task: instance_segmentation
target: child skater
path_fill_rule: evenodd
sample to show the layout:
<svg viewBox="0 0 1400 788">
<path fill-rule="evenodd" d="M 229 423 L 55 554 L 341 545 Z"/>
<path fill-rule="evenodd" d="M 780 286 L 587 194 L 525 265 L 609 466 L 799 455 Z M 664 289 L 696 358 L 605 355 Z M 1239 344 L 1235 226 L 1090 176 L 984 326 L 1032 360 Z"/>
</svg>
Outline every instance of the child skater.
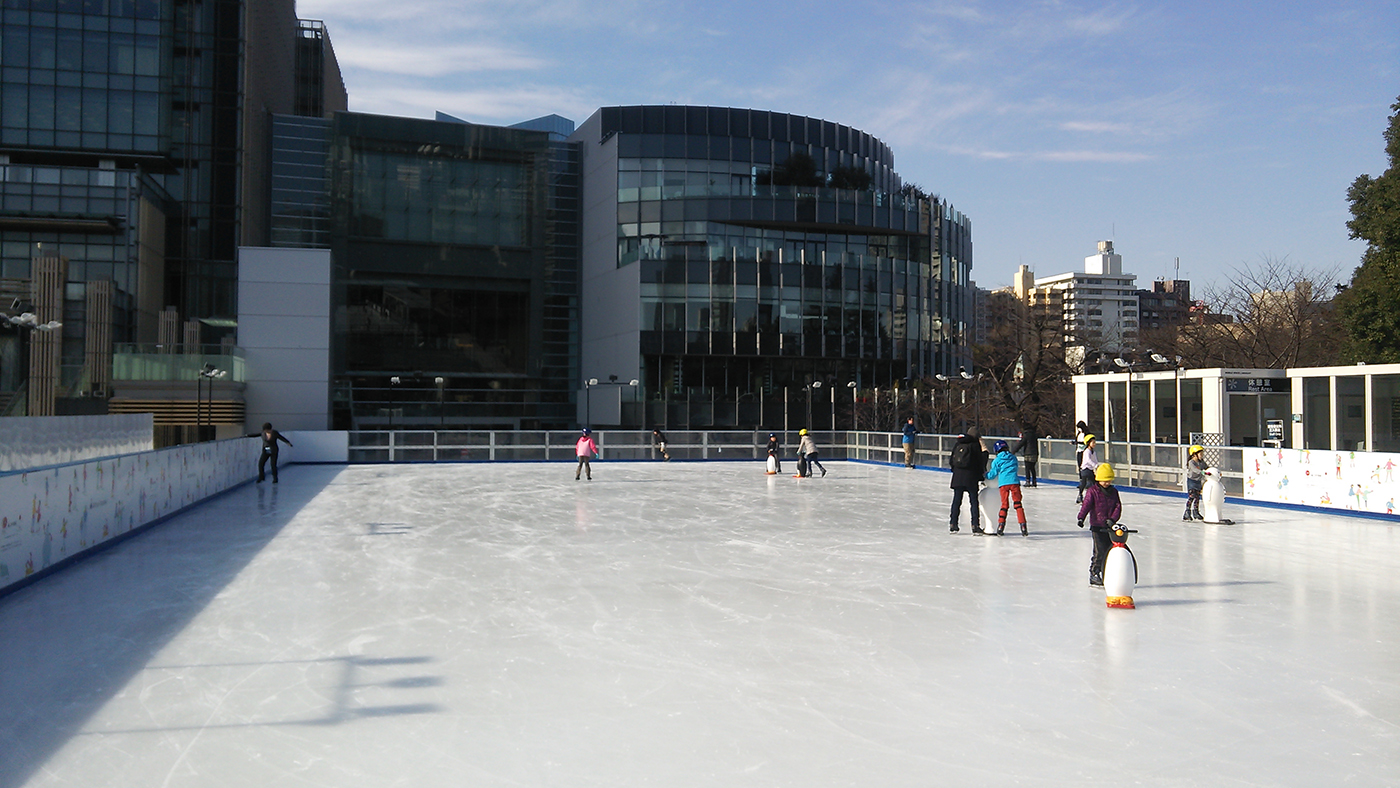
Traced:
<svg viewBox="0 0 1400 788">
<path fill-rule="evenodd" d="M 1083 439 L 1084 445 L 1080 455 L 1079 464 L 1080 482 L 1078 496 L 1076 503 L 1082 503 L 1084 499 L 1086 490 L 1092 486 L 1095 479 L 1095 470 L 1100 463 L 1096 451 L 1096 436 L 1087 433 Z"/>
<path fill-rule="evenodd" d="M 1121 502 L 1118 491 L 1111 483 L 1115 476 L 1113 468 L 1107 463 L 1099 463 L 1094 472 L 1095 482 L 1086 493 L 1079 512 L 1077 526 L 1084 528 L 1086 514 L 1089 518 L 1093 547 L 1090 566 L 1089 585 L 1103 587 L 1103 574 L 1108 552 L 1111 547 L 1111 529 L 1121 516 Z"/>
<path fill-rule="evenodd" d="M 580 474 L 586 471 L 587 479 L 591 481 L 591 459 L 599 455 L 597 444 L 591 436 L 591 430 L 583 427 L 581 435 L 576 443 L 576 452 L 578 463 L 576 470 L 576 481 L 580 479 Z"/>
<path fill-rule="evenodd" d="M 1013 502 L 1022 535 L 1028 535 L 1027 523 L 1022 504 L 1022 494 L 1017 470 L 1018 462 L 1014 454 L 1009 451 L 1008 444 L 1003 440 L 997 440 L 992 447 L 996 453 L 990 468 L 985 475 L 986 479 L 996 479 L 999 487 L 1001 505 L 1000 507 L 996 535 L 1003 535 L 1008 509 L 1008 499 Z"/>
<path fill-rule="evenodd" d="M 798 452 L 800 458 L 806 461 L 806 470 L 804 475 L 810 476 L 813 465 L 821 471 L 823 478 L 828 472 L 819 460 L 817 446 L 805 428 L 799 431 L 800 441 Z"/>
<path fill-rule="evenodd" d="M 1200 504 L 1207 465 L 1204 459 L 1204 447 L 1199 445 L 1191 445 L 1188 450 L 1188 459 L 1186 465 L 1187 480 L 1186 482 L 1187 492 L 1186 509 L 1183 515 L 1183 521 L 1204 520 L 1200 512 Z"/>
</svg>

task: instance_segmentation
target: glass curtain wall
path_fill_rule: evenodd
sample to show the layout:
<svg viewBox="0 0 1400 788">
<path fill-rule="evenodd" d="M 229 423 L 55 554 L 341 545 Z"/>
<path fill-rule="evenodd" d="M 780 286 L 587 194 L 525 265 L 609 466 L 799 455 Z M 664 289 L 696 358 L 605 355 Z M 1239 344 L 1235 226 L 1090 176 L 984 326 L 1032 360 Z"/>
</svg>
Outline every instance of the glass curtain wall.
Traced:
<svg viewBox="0 0 1400 788">
<path fill-rule="evenodd" d="M 1365 403 L 1365 384 L 1366 380 L 1364 376 L 1335 377 L 1336 390 L 1336 411 L 1337 449 L 1348 451 L 1369 449 L 1367 445 Z"/>
<path fill-rule="evenodd" d="M 1371 450 L 1383 452 L 1400 452 L 1400 375 L 1379 375 L 1371 377 L 1372 393 L 1372 420 L 1373 430 L 1372 441 L 1375 446 Z"/>
<path fill-rule="evenodd" d="M 1326 377 L 1308 377 L 1303 380 L 1304 412 L 1304 449 L 1331 449 L 1331 379 Z"/>
</svg>

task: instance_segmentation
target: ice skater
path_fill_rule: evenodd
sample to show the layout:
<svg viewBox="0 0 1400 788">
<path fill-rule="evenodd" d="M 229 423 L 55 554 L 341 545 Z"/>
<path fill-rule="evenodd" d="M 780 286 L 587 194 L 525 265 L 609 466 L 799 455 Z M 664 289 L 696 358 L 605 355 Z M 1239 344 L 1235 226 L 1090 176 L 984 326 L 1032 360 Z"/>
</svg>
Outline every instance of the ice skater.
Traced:
<svg viewBox="0 0 1400 788">
<path fill-rule="evenodd" d="M 1004 440 L 996 440 L 993 447 L 996 454 L 990 468 L 984 477 L 989 480 L 996 479 L 999 487 L 1000 505 L 996 535 L 1003 535 L 1008 509 L 1008 499 L 1014 506 L 1022 536 L 1028 535 L 1027 521 L 1022 504 L 1022 496 L 1018 473 L 1018 461 Z"/>
<path fill-rule="evenodd" d="M 658 429 L 652 429 L 652 436 L 654 443 L 664 462 L 671 459 L 667 449 L 667 440 L 664 434 Z"/>
<path fill-rule="evenodd" d="M 265 469 L 270 460 L 273 483 L 278 483 L 278 458 L 279 452 L 278 441 L 285 443 L 289 446 L 293 446 L 292 442 L 272 427 L 271 423 L 264 423 L 260 432 L 252 434 L 248 437 L 260 437 L 262 441 L 262 449 L 259 457 L 257 483 L 265 481 Z"/>
<path fill-rule="evenodd" d="M 985 474 L 987 454 L 982 445 L 976 428 L 958 436 L 950 456 L 950 466 L 952 470 L 950 486 L 953 491 L 953 498 L 950 510 L 950 533 L 959 532 L 959 523 L 962 500 L 965 494 L 969 496 L 971 513 L 972 533 L 981 535 L 985 533 L 980 523 L 978 496 L 979 488 Z"/>
<path fill-rule="evenodd" d="M 1093 544 L 1089 574 L 1089 585 L 1102 587 L 1104 568 L 1108 552 L 1111 548 L 1111 528 L 1121 518 L 1121 501 L 1118 491 L 1111 483 L 1115 477 L 1114 469 L 1107 463 L 1101 463 L 1096 466 L 1094 474 L 1095 481 L 1084 497 L 1078 517 L 1077 525 L 1083 529 L 1088 516 Z"/>
<path fill-rule="evenodd" d="M 767 455 L 773 458 L 774 466 L 772 470 L 775 473 L 781 473 L 781 465 L 780 461 L 781 455 L 781 445 L 776 433 L 770 432 L 768 435 L 768 439 L 766 447 Z"/>
<path fill-rule="evenodd" d="M 1200 509 L 1207 465 L 1204 459 L 1204 447 L 1200 445 L 1191 445 L 1188 450 L 1188 459 L 1186 465 L 1186 486 L 1187 490 L 1186 509 L 1182 517 L 1183 521 L 1204 520 Z"/>
<path fill-rule="evenodd" d="M 805 475 L 810 477 L 812 465 L 820 470 L 823 478 L 828 472 L 819 461 L 817 448 L 807 429 L 803 428 L 799 431 L 800 441 L 797 455 L 806 463 Z"/>
<path fill-rule="evenodd" d="M 591 430 L 583 427 L 581 435 L 576 443 L 576 453 L 578 461 L 575 479 L 580 480 L 580 474 L 587 472 L 587 479 L 591 481 L 591 459 L 599 456 L 598 446 L 591 436 Z"/>
<path fill-rule="evenodd" d="M 903 428 L 902 439 L 902 444 L 906 467 L 911 469 L 916 467 L 915 460 L 915 449 L 916 445 L 915 441 L 918 434 L 918 431 L 913 417 L 909 417 Z"/>
<path fill-rule="evenodd" d="M 1025 472 L 1028 487 L 1034 488 L 1038 486 L 1037 467 L 1039 456 L 1038 440 L 1033 434 L 1028 439 L 1023 432 L 1018 434 L 1019 441 L 1011 450 L 1012 455 L 1020 453 L 1024 456 Z"/>
<path fill-rule="evenodd" d="M 1095 482 L 1095 470 L 1100 463 L 1096 453 L 1096 437 L 1092 434 L 1083 435 L 1084 446 L 1080 455 L 1079 466 L 1080 480 L 1078 497 L 1075 503 L 1082 503 L 1087 489 Z"/>
</svg>

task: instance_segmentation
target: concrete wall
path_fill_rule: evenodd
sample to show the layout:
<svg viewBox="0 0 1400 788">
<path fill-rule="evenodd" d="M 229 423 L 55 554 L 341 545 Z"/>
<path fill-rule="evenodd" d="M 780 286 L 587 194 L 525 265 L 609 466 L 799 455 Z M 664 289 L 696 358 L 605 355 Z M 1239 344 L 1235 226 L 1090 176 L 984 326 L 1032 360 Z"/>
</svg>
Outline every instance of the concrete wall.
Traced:
<svg viewBox="0 0 1400 788">
<path fill-rule="evenodd" d="M 247 375 L 245 427 L 250 433 L 268 421 L 280 430 L 326 430 L 330 425 L 331 256 L 328 250 L 243 247 L 239 249 L 238 344 L 245 353 Z"/>
<path fill-rule="evenodd" d="M 260 440 L 241 438 L 227 441 L 208 442 L 51 467 L 33 471 L 0 476 L 0 592 L 125 535 L 255 477 Z"/>
<path fill-rule="evenodd" d="M 599 142 L 600 115 L 595 114 L 570 138 L 581 143 L 582 200 L 580 366 L 582 379 L 596 378 L 605 381 L 613 374 L 624 382 L 640 377 L 640 265 L 635 263 L 619 268 L 617 264 L 617 136 Z M 601 424 L 617 424 L 620 420 L 619 409 L 600 410 L 595 406 L 592 421 Z"/>
<path fill-rule="evenodd" d="M 148 413 L 93 416 L 13 417 L 0 419 L 0 473 L 23 471 L 29 469 L 151 450 L 153 446 L 153 415 Z"/>
</svg>

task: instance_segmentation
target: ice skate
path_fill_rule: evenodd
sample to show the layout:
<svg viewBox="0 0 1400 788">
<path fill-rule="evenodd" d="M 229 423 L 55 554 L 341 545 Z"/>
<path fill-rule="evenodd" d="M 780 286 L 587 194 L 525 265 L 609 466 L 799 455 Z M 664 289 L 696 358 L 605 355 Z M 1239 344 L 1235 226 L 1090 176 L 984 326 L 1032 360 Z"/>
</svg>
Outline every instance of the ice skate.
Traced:
<svg viewBox="0 0 1400 788">
<path fill-rule="evenodd" d="M 1021 524 L 1020 528 L 1022 536 L 1028 536 L 1028 529 L 1026 524 Z"/>
<path fill-rule="evenodd" d="M 949 529 L 950 533 L 956 533 L 960 530 L 958 524 L 952 524 Z M 974 529 L 974 532 L 977 532 L 977 529 Z"/>
</svg>

